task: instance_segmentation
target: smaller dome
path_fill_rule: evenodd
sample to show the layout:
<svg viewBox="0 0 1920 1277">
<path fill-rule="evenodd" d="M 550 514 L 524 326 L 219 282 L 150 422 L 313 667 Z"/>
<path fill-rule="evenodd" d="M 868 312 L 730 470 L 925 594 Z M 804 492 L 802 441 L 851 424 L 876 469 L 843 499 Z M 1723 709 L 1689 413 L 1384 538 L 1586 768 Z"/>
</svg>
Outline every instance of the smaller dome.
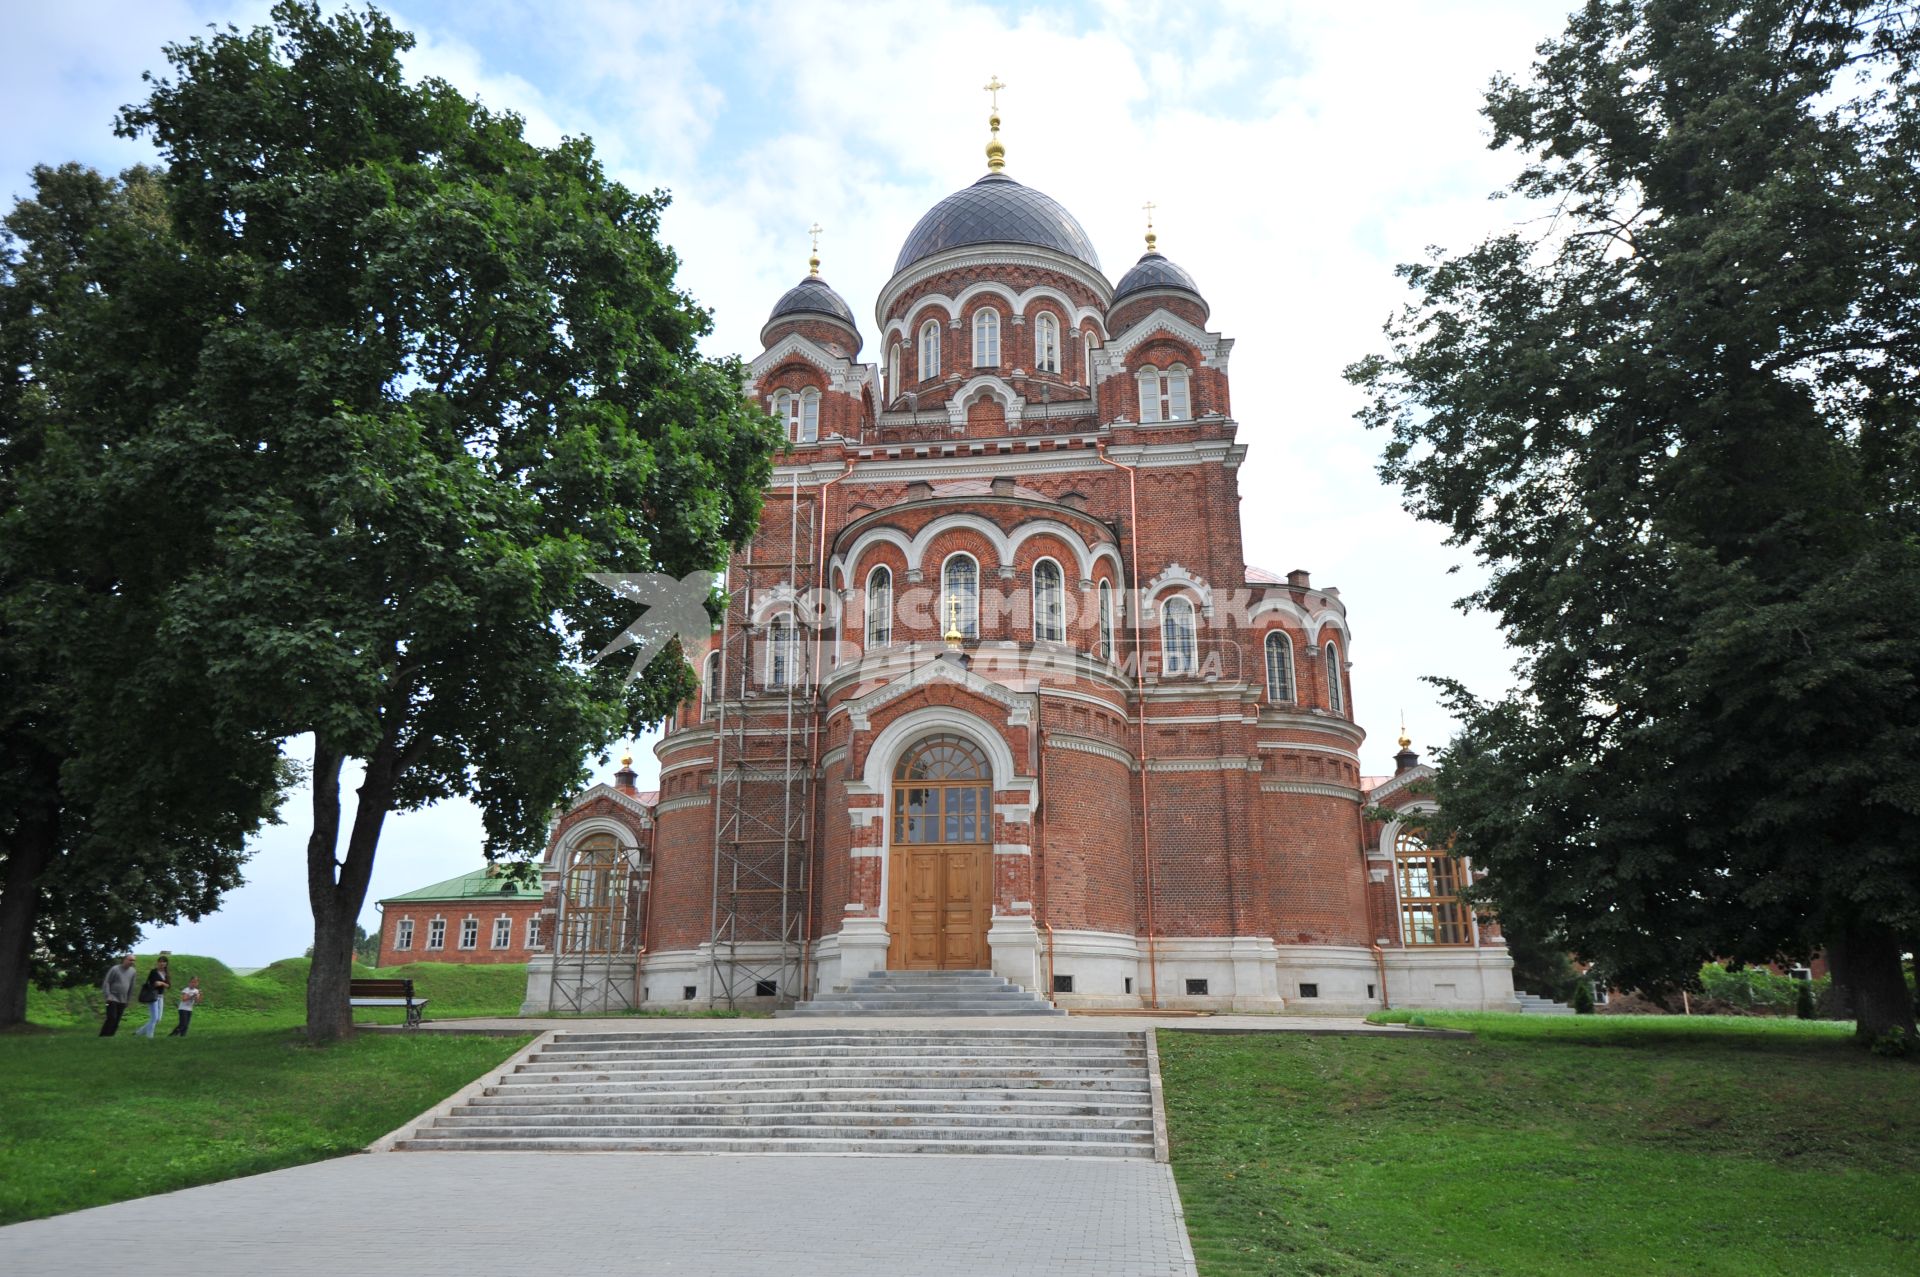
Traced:
<svg viewBox="0 0 1920 1277">
<path fill-rule="evenodd" d="M 853 313 L 845 301 L 821 277 L 809 275 L 785 293 L 775 304 L 769 316 L 769 323 L 786 318 L 810 314 L 827 316 L 857 330 Z"/>
<path fill-rule="evenodd" d="M 1121 278 L 1113 293 L 1113 303 L 1117 304 L 1125 297 L 1134 293 L 1157 289 L 1178 289 L 1200 297 L 1200 291 L 1190 275 L 1157 251 L 1149 251 Z"/>
</svg>

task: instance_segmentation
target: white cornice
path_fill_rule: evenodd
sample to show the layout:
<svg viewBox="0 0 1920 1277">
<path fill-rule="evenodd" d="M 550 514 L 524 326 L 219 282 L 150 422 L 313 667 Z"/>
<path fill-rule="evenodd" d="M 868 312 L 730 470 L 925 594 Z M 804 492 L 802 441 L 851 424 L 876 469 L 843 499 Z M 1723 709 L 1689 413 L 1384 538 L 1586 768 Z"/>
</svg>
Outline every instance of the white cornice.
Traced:
<svg viewBox="0 0 1920 1277">
<path fill-rule="evenodd" d="M 848 357 L 835 355 L 820 344 L 798 333 L 791 333 L 759 354 L 747 365 L 748 375 L 746 385 L 755 389 L 766 374 L 795 355 L 815 365 L 828 375 L 831 390 L 839 394 L 855 393 L 872 385 L 877 372 L 876 365 L 861 364 Z"/>
<path fill-rule="evenodd" d="M 892 681 L 843 706 L 854 731 L 869 731 L 872 714 L 885 705 L 919 688 L 938 683 L 958 685 L 1004 707 L 1009 727 L 1029 726 L 1033 721 L 1037 707 L 1033 695 L 1018 693 L 947 660 L 935 658 L 925 662 Z"/>
<path fill-rule="evenodd" d="M 985 244 L 964 246 L 944 251 L 914 263 L 893 276 L 883 288 L 876 302 L 875 315 L 877 325 L 885 332 L 889 314 L 901 296 L 922 280 L 941 273 L 970 267 L 1021 266 L 1054 271 L 1080 282 L 1096 295 L 1103 310 L 1111 303 L 1112 286 L 1102 274 L 1087 264 L 1065 254 L 1036 246 L 1025 246 Z"/>
</svg>

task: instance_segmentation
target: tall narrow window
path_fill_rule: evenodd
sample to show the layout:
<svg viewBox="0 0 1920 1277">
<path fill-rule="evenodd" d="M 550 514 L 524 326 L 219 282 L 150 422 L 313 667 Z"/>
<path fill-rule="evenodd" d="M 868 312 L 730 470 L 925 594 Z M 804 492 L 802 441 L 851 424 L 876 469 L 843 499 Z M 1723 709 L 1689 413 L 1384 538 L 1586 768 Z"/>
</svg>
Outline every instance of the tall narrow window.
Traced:
<svg viewBox="0 0 1920 1277">
<path fill-rule="evenodd" d="M 541 918 L 538 914 L 527 919 L 526 934 L 526 946 L 530 949 L 538 948 L 541 943 Z"/>
<path fill-rule="evenodd" d="M 1052 559 L 1042 559 L 1035 564 L 1032 575 L 1033 599 L 1033 630 L 1035 640 L 1043 642 L 1063 642 L 1065 638 L 1064 611 L 1064 586 L 1061 567 Z"/>
<path fill-rule="evenodd" d="M 1100 654 L 1110 662 L 1116 659 L 1115 636 L 1114 596 L 1110 582 L 1104 579 L 1100 582 L 1098 597 L 1099 623 L 1099 642 Z"/>
<path fill-rule="evenodd" d="M 891 344 L 889 352 L 887 378 L 885 392 L 889 400 L 898 397 L 901 391 L 901 356 L 900 345 L 897 341 Z"/>
<path fill-rule="evenodd" d="M 1083 350 L 1083 366 L 1084 382 L 1090 389 L 1094 382 L 1094 354 L 1096 347 L 1093 335 L 1089 333 L 1084 337 Z"/>
<path fill-rule="evenodd" d="M 1451 945 L 1472 943 L 1471 924 L 1467 908 L 1457 896 L 1462 876 L 1458 859 L 1429 849 L 1416 835 L 1404 831 L 1396 837 L 1394 851 L 1401 912 L 1403 942 L 1408 945 Z"/>
<path fill-rule="evenodd" d="M 767 685 L 771 688 L 785 688 L 798 683 L 799 635 L 791 616 L 783 614 L 774 618 L 769 628 Z"/>
<path fill-rule="evenodd" d="M 435 918 L 430 921 L 426 946 L 428 950 L 442 950 L 445 944 L 446 922 L 444 918 Z"/>
<path fill-rule="evenodd" d="M 1171 598 L 1163 607 L 1163 672 L 1168 675 L 1185 675 L 1197 671 L 1197 658 L 1194 610 L 1191 602 L 1184 598 Z"/>
<path fill-rule="evenodd" d="M 1344 713 L 1344 695 L 1342 675 L 1338 650 L 1333 642 L 1328 642 L 1323 649 L 1323 663 L 1327 684 L 1328 708 L 1336 714 Z"/>
<path fill-rule="evenodd" d="M 1167 372 L 1163 379 L 1165 391 L 1165 419 L 1174 421 L 1191 419 L 1187 372 L 1182 369 L 1174 369 Z"/>
<path fill-rule="evenodd" d="M 1191 415 L 1187 370 L 1176 368 L 1164 372 L 1151 367 L 1144 367 L 1136 374 L 1140 401 L 1140 422 L 1147 423 L 1187 420 Z"/>
<path fill-rule="evenodd" d="M 940 602 L 940 627 L 943 635 L 951 625 L 956 625 L 964 638 L 977 639 L 979 635 L 979 579 L 977 563 L 969 554 L 957 553 L 946 559 L 942 572 L 942 594 Z"/>
<path fill-rule="evenodd" d="M 1037 371 L 1057 374 L 1060 370 L 1060 346 L 1059 325 L 1057 319 L 1049 313 L 1039 315 L 1035 330 L 1035 366 Z"/>
<path fill-rule="evenodd" d="M 413 946 L 414 932 L 414 921 L 410 918 L 402 918 L 397 925 L 395 946 L 397 950 L 411 950 Z"/>
<path fill-rule="evenodd" d="M 977 367 L 997 367 L 1000 362 L 1000 349 L 999 340 L 1000 328 L 998 312 L 990 307 L 985 307 L 975 313 L 973 324 L 973 364 Z"/>
<path fill-rule="evenodd" d="M 509 948 L 511 941 L 511 919 L 506 916 L 500 916 L 495 919 L 491 941 L 491 948 L 501 950 Z"/>
<path fill-rule="evenodd" d="M 1295 700 L 1292 651 L 1291 640 L 1281 631 L 1271 631 L 1266 637 L 1265 646 L 1268 698 L 1270 702 L 1291 702 Z"/>
<path fill-rule="evenodd" d="M 866 615 L 866 646 L 870 649 L 888 646 L 891 642 L 892 614 L 892 585 L 890 568 L 878 565 L 868 576 L 865 599 Z"/>
<path fill-rule="evenodd" d="M 800 394 L 800 411 L 797 427 L 797 433 L 793 436 L 798 442 L 812 443 L 817 441 L 819 428 L 820 395 L 818 391 L 810 389 Z"/>
<path fill-rule="evenodd" d="M 787 438 L 793 439 L 798 428 L 799 412 L 798 397 L 789 391 L 781 391 L 772 396 L 771 407 L 773 415 L 779 420 Z"/>
<path fill-rule="evenodd" d="M 459 948 L 463 950 L 471 950 L 477 948 L 479 925 L 477 918 L 469 916 L 462 920 L 459 943 Z"/>
<path fill-rule="evenodd" d="M 716 709 L 721 696 L 721 653 L 716 650 L 709 653 L 705 662 L 705 672 L 703 682 L 703 708 L 710 713 Z"/>
<path fill-rule="evenodd" d="M 939 376 L 941 371 L 940 344 L 940 325 L 938 320 L 930 319 L 920 328 L 918 371 L 919 381 L 925 381 Z"/>
<path fill-rule="evenodd" d="M 1156 423 L 1162 419 L 1160 414 L 1159 371 L 1152 368 L 1142 368 L 1137 375 L 1139 394 L 1139 419 L 1141 423 Z"/>
</svg>

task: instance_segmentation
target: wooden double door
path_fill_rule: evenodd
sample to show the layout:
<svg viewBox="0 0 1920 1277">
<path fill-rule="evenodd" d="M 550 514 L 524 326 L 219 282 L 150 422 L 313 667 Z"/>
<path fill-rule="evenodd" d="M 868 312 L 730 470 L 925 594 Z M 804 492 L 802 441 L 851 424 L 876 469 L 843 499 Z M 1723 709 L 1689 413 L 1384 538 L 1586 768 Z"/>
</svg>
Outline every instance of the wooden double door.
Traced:
<svg viewBox="0 0 1920 1277">
<path fill-rule="evenodd" d="M 895 771 L 890 807 L 891 845 L 889 875 L 889 969 L 985 969 L 991 966 L 986 937 L 993 907 L 992 778 L 984 753 L 971 742 L 954 734 L 929 737 L 906 751 Z"/>
</svg>

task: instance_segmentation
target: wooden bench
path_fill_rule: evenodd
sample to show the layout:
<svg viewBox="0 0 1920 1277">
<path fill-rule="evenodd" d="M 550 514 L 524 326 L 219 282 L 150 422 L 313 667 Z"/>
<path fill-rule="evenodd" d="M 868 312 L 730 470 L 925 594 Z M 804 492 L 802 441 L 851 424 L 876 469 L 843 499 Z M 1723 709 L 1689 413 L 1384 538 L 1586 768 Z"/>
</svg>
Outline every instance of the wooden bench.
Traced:
<svg viewBox="0 0 1920 1277">
<path fill-rule="evenodd" d="M 350 986 L 350 1005 L 356 1007 L 405 1007 L 405 1027 L 414 1028 L 419 1026 L 427 999 L 415 997 L 412 979 L 369 979 L 351 979 Z"/>
</svg>

